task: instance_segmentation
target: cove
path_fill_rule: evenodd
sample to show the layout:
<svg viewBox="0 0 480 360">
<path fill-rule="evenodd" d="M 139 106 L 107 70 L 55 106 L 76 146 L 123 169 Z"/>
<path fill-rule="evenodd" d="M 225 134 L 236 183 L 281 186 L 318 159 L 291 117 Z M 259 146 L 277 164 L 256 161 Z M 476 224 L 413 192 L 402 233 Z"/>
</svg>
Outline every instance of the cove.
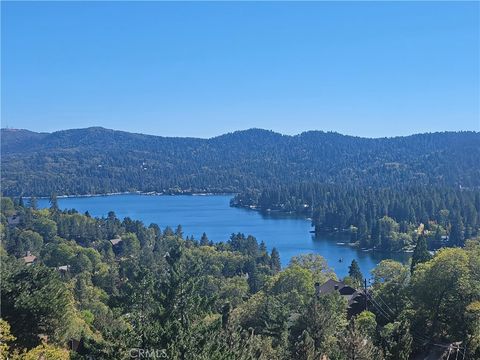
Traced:
<svg viewBox="0 0 480 360">
<path fill-rule="evenodd" d="M 324 257 L 338 276 L 342 277 L 348 274 L 348 267 L 353 259 L 357 260 L 364 276 L 368 276 L 370 271 L 382 260 L 389 258 L 400 261 L 405 261 L 409 257 L 405 254 L 394 254 L 366 252 L 346 245 L 339 245 L 340 240 L 336 237 L 326 235 L 316 236 L 310 233 L 312 229 L 311 223 L 308 219 L 275 213 L 266 214 L 251 210 L 232 207 L 229 204 L 232 195 L 176 195 L 178 196 L 129 194 L 122 195 L 58 198 L 59 206 L 63 209 L 75 209 L 82 213 L 87 211 L 93 216 L 98 217 L 107 216 L 109 211 L 114 211 L 119 219 L 126 217 L 143 221 L 147 226 L 151 223 L 156 223 L 163 229 L 167 226 L 171 226 L 174 230 L 177 225 L 182 224 L 184 236 L 193 236 L 198 241 L 204 231 L 213 242 L 226 242 L 232 233 L 240 232 L 245 234 L 255 236 L 259 242 L 264 241 L 270 251 L 274 246 L 279 251 L 283 266 L 287 265 L 292 257 L 300 254 L 317 253 Z M 50 202 L 46 199 L 39 199 L 39 207 L 48 207 Z"/>
</svg>

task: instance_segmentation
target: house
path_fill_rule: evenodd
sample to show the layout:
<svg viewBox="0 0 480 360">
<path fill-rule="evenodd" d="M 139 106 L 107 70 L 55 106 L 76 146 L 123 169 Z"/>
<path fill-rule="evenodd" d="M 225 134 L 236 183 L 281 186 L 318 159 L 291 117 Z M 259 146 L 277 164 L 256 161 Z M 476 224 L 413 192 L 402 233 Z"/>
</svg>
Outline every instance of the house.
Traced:
<svg viewBox="0 0 480 360">
<path fill-rule="evenodd" d="M 7 217 L 7 220 L 8 226 L 14 227 L 20 224 L 21 218 L 18 214 L 17 214 Z"/>
<path fill-rule="evenodd" d="M 116 237 L 116 238 L 109 240 L 111 242 L 112 246 L 118 245 L 121 241 L 122 243 L 122 239 L 120 237 Z"/>
<path fill-rule="evenodd" d="M 337 292 L 346 299 L 347 303 L 347 314 L 348 318 L 356 315 L 365 310 L 366 300 L 365 293 L 363 289 L 358 290 L 348 285 L 341 281 L 337 281 L 332 279 L 328 279 L 325 283 L 321 285 L 318 283 L 315 284 L 316 292 L 316 296 L 321 296 Z"/>
<path fill-rule="evenodd" d="M 26 264 L 26 265 L 30 265 L 34 263 L 35 262 L 37 257 L 33 255 L 28 251 L 26 254 L 26 256 L 22 258 Z"/>
</svg>

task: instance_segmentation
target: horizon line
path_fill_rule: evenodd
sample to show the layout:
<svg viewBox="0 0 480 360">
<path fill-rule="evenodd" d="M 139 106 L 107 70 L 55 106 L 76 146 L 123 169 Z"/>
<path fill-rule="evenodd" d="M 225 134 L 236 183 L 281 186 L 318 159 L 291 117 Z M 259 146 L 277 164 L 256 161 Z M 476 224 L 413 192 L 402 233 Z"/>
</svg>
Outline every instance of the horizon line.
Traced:
<svg viewBox="0 0 480 360">
<path fill-rule="evenodd" d="M 69 128 L 56 130 L 48 132 L 49 131 L 36 131 L 24 128 L 14 128 L 6 126 L 0 128 L 1 131 L 26 131 L 38 134 L 46 134 L 48 135 L 61 132 L 65 132 L 79 130 L 99 129 L 130 134 L 167 138 L 199 139 L 208 140 L 213 139 L 227 135 L 255 130 L 270 132 L 277 135 L 292 137 L 300 136 L 309 133 L 316 133 L 333 134 L 348 137 L 364 139 L 383 139 L 404 138 L 419 135 L 455 133 L 471 133 L 480 134 L 480 130 L 448 130 L 412 133 L 407 135 L 397 135 L 372 137 L 346 134 L 331 130 L 325 130 L 313 129 L 307 130 L 294 134 L 287 134 L 271 129 L 259 128 L 255 127 L 230 131 L 213 136 L 207 137 L 183 136 L 169 136 L 154 134 L 139 132 L 134 132 L 125 130 L 109 128 L 100 125 L 98 126 L 90 126 L 78 128 Z"/>
</svg>

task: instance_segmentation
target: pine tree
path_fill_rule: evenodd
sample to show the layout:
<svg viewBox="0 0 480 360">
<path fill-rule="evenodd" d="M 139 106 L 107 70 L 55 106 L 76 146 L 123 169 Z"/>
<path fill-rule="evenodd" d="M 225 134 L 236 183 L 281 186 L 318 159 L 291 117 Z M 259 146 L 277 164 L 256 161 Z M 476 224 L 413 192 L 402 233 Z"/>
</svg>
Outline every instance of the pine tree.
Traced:
<svg viewBox="0 0 480 360">
<path fill-rule="evenodd" d="M 412 256 L 411 269 L 412 274 L 414 270 L 414 269 L 417 264 L 425 262 L 431 259 L 431 255 L 428 251 L 426 237 L 423 235 L 421 235 L 418 240 L 413 254 Z"/>
<path fill-rule="evenodd" d="M 175 235 L 181 238 L 183 238 L 183 230 L 181 225 L 178 225 L 176 231 L 175 230 Z"/>
<path fill-rule="evenodd" d="M 350 266 L 349 267 L 349 275 L 354 282 L 358 285 L 359 285 L 362 283 L 363 279 L 363 275 L 361 271 L 357 261 L 354 259 L 353 259 Z"/>
<path fill-rule="evenodd" d="M 209 240 L 205 232 L 204 232 L 201 237 L 200 242 L 200 246 L 208 246 L 209 244 Z"/>
<path fill-rule="evenodd" d="M 375 347 L 370 338 L 361 333 L 356 323 L 354 317 L 348 325 L 344 336 L 340 337 L 340 347 L 343 353 L 346 360 L 374 360 L 382 358 L 381 353 L 379 349 Z"/>
<path fill-rule="evenodd" d="M 464 225 L 462 220 L 460 216 L 456 216 L 453 221 L 449 237 L 449 241 L 452 245 L 457 246 L 463 246 L 464 242 Z"/>
<path fill-rule="evenodd" d="M 408 360 L 410 356 L 412 344 L 412 337 L 409 330 L 410 326 L 408 320 L 401 322 L 396 330 L 396 345 L 392 348 L 392 352 L 394 355 L 394 359 L 399 360 Z"/>
<path fill-rule="evenodd" d="M 274 247 L 271 252 L 270 261 L 270 266 L 271 268 L 275 273 L 280 271 L 281 269 L 281 265 L 280 256 L 278 250 Z"/>
<path fill-rule="evenodd" d="M 307 330 L 304 330 L 301 335 L 299 339 L 295 344 L 295 359 L 302 360 L 312 360 L 316 359 L 315 348 L 314 340 L 312 339 Z"/>
</svg>

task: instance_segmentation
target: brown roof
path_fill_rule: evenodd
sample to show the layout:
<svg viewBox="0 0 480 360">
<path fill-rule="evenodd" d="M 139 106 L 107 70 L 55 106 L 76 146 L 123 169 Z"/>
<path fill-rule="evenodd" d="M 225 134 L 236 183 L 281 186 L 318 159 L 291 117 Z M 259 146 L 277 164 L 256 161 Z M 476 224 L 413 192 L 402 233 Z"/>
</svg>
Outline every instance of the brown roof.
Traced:
<svg viewBox="0 0 480 360">
<path fill-rule="evenodd" d="M 120 238 L 117 238 L 109 240 L 113 246 L 114 246 L 120 243 L 121 241 L 122 243 L 122 239 Z"/>
<path fill-rule="evenodd" d="M 33 263 L 36 259 L 36 256 L 32 255 L 28 255 L 28 256 L 23 257 L 23 259 L 25 262 L 25 263 L 29 264 Z"/>
</svg>

